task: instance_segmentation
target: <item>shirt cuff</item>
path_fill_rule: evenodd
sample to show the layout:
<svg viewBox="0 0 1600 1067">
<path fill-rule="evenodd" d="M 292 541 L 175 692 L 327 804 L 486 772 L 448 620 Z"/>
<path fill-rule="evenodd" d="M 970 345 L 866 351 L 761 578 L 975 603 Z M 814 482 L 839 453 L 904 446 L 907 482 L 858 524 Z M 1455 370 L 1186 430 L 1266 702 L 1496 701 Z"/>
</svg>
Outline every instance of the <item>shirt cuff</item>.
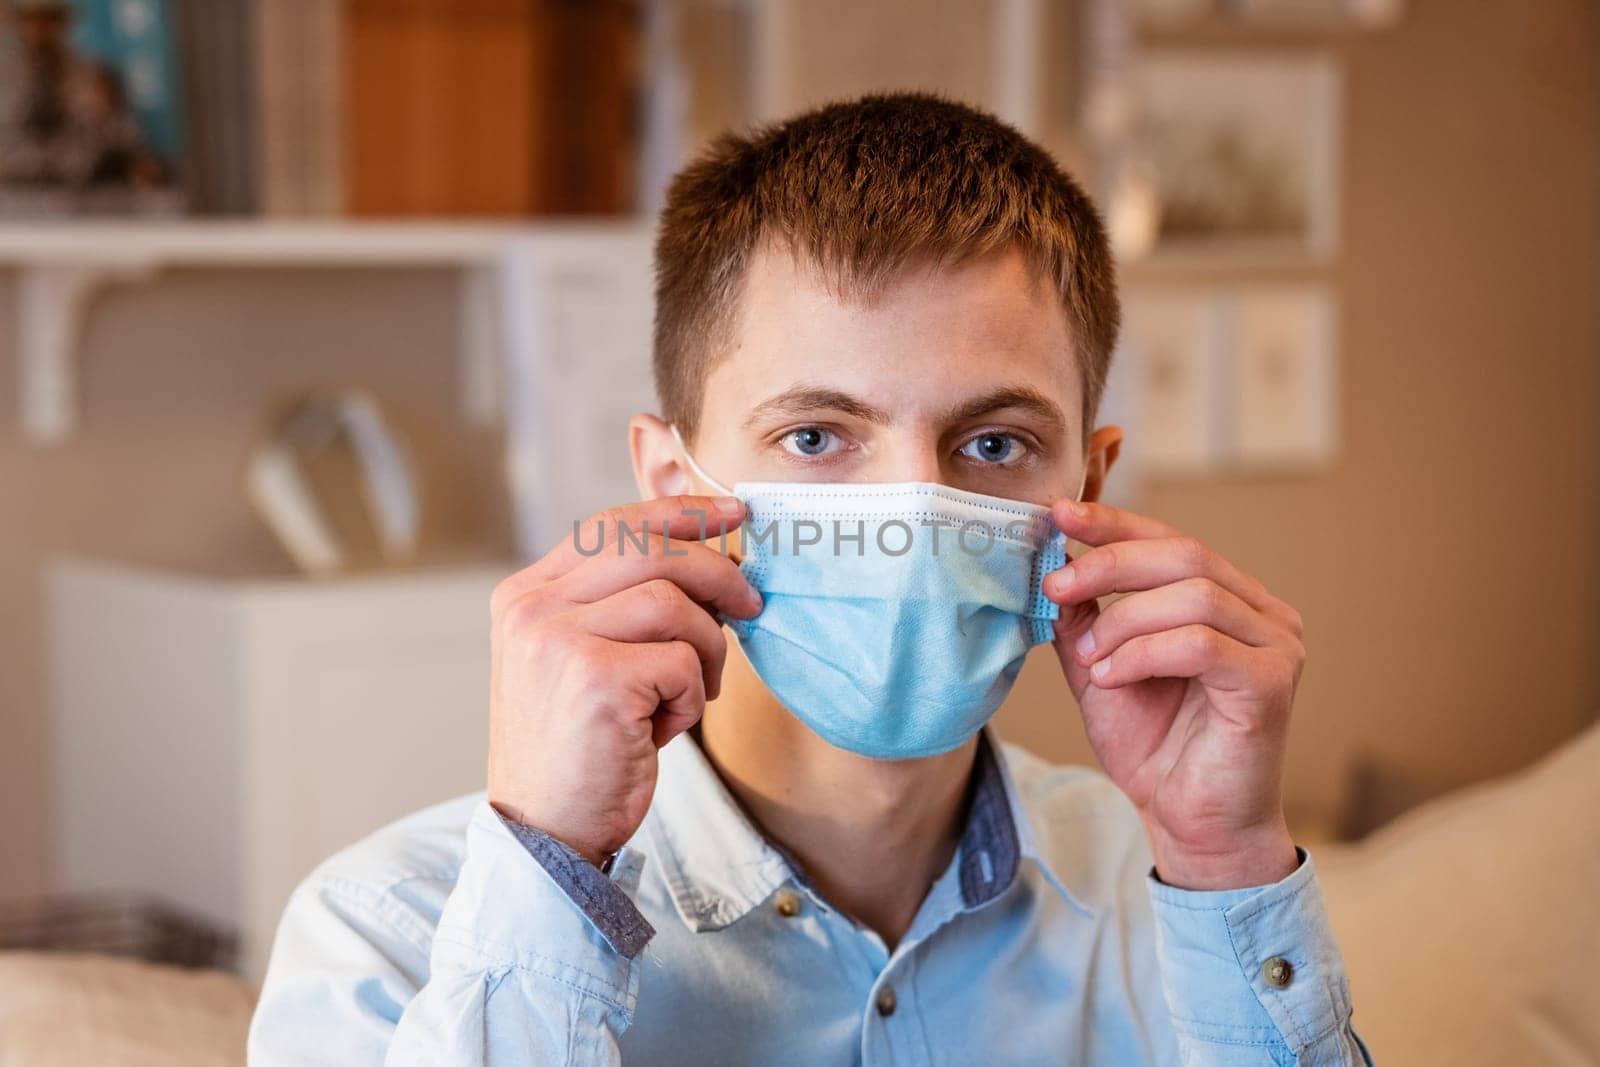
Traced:
<svg viewBox="0 0 1600 1067">
<path fill-rule="evenodd" d="M 631 961 L 656 933 L 618 881 L 636 882 L 643 857 L 628 848 L 619 852 L 607 876 L 565 844 L 544 831 L 517 823 L 496 813 L 501 821 L 528 853 L 545 871 L 558 888 L 574 903 L 612 948 Z"/>
<path fill-rule="evenodd" d="M 1217 891 L 1187 891 L 1160 882 L 1152 868 L 1147 881 L 1154 911 L 1164 988 L 1175 1028 L 1186 1036 L 1203 1041 L 1254 1044 L 1284 1042 L 1296 1056 L 1351 1019 L 1351 1001 L 1343 961 L 1326 915 L 1310 854 L 1297 848 L 1302 863 L 1289 876 L 1269 886 Z"/>
</svg>

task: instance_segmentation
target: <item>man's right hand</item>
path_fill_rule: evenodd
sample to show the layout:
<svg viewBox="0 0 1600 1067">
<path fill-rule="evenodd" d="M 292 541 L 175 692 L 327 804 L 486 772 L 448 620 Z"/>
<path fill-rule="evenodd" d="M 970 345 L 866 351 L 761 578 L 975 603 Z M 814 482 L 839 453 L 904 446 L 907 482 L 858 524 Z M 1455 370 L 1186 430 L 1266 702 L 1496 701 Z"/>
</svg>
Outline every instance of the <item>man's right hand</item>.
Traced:
<svg viewBox="0 0 1600 1067">
<path fill-rule="evenodd" d="M 730 558 L 699 540 L 735 530 L 746 515 L 742 503 L 731 497 L 679 496 L 651 500 L 602 512 L 537 562 L 499 583 L 491 599 L 492 651 L 488 776 L 488 800 L 504 817 L 548 833 L 599 866 L 634 834 L 648 809 L 656 781 L 658 748 L 695 723 L 718 690 L 728 646 L 716 614 L 751 618 L 761 609 L 761 599 Z M 648 523 L 647 552 L 634 543 Z M 619 540 L 619 524 L 633 532 L 635 541 Z"/>
</svg>

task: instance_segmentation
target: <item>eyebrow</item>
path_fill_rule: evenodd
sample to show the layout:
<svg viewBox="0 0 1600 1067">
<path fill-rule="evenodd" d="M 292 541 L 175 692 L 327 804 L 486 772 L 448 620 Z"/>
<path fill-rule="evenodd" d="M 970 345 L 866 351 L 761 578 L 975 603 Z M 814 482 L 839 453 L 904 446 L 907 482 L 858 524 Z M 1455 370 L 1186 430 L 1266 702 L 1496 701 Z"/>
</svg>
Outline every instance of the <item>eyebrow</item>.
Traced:
<svg viewBox="0 0 1600 1067">
<path fill-rule="evenodd" d="M 1005 409 L 1017 409 L 1027 412 L 1049 424 L 1052 431 L 1061 432 L 1066 428 L 1066 420 L 1061 408 L 1044 394 L 1029 386 L 1005 387 L 961 403 L 946 411 L 944 418 L 945 423 L 956 423 L 974 420 L 990 413 Z"/>
<path fill-rule="evenodd" d="M 889 425 L 893 420 L 890 413 L 839 390 L 801 384 L 786 390 L 758 404 L 744 420 L 744 427 L 748 429 L 762 419 L 775 415 L 801 415 L 825 410 L 839 412 L 874 424 Z"/>
<path fill-rule="evenodd" d="M 743 421 L 746 430 L 765 418 L 777 415 L 799 416 L 822 411 L 838 412 L 878 425 L 891 425 L 894 419 L 890 413 L 837 389 L 802 384 L 790 388 L 758 404 Z M 972 421 L 992 412 L 1009 409 L 1025 411 L 1047 423 L 1052 430 L 1060 432 L 1065 429 L 1066 419 L 1059 406 L 1045 395 L 1032 387 L 1019 385 L 1004 387 L 960 403 L 944 412 L 944 423 Z"/>
</svg>

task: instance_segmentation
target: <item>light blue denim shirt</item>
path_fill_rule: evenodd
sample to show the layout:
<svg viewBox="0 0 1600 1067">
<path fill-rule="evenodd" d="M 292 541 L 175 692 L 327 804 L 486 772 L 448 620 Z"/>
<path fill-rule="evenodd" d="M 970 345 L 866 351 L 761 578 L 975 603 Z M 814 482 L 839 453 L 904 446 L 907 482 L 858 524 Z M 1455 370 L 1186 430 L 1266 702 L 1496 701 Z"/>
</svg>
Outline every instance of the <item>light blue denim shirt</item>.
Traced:
<svg viewBox="0 0 1600 1067">
<path fill-rule="evenodd" d="M 1296 872 L 1271 886 L 1218 892 L 1183 892 L 1155 879 L 1139 819 L 1120 791 L 1093 770 L 1052 767 L 1011 746 L 980 744 L 965 831 L 957 852 L 894 950 L 820 897 L 788 858 L 748 821 L 688 734 L 663 748 L 655 802 L 607 877 L 546 836 L 505 824 L 479 794 L 445 803 L 393 824 L 324 863 L 295 893 L 283 917 L 248 1043 L 255 1067 L 291 1065 L 647 1064 L 651 1065 L 782 1064 L 1366 1064 L 1371 1059 L 1353 1031 L 1347 980 L 1307 854 Z"/>
</svg>

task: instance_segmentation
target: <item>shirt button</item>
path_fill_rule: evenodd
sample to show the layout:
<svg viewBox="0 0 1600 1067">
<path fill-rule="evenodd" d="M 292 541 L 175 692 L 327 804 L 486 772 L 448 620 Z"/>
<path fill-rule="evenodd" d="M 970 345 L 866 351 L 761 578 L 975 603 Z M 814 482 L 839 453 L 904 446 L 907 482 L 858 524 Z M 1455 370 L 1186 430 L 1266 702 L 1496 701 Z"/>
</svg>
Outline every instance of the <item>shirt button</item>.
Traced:
<svg viewBox="0 0 1600 1067">
<path fill-rule="evenodd" d="M 799 895 L 793 891 L 785 889 L 779 892 L 775 901 L 775 908 L 779 915 L 790 919 L 800 914 L 802 907 Z"/>
<path fill-rule="evenodd" d="M 876 1009 L 880 1016 L 887 1017 L 893 1014 L 897 1006 L 897 1000 L 895 992 L 892 986 L 884 985 L 878 991 L 875 1002 Z"/>
<path fill-rule="evenodd" d="M 1288 987 L 1291 983 L 1293 978 L 1293 967 L 1287 960 L 1279 956 L 1273 956 L 1265 962 L 1262 969 L 1262 975 L 1265 982 L 1270 986 L 1280 989 Z"/>
</svg>

